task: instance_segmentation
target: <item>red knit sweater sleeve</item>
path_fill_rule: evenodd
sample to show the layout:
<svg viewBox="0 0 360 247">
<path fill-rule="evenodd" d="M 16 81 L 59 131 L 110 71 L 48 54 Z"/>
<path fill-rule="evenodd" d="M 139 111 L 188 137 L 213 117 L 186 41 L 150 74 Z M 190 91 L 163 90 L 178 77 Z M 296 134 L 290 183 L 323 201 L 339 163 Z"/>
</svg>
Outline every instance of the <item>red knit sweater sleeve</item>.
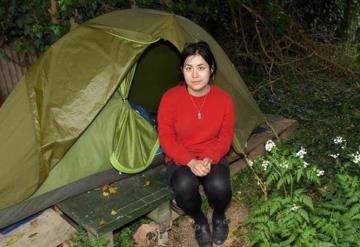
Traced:
<svg viewBox="0 0 360 247">
<path fill-rule="evenodd" d="M 231 96 L 228 96 L 225 106 L 225 111 L 221 128 L 217 137 L 207 143 L 206 147 L 203 152 L 201 158 L 209 157 L 213 160 L 212 164 L 217 164 L 223 156 L 227 154 L 230 148 L 232 141 L 235 124 L 234 113 L 234 108 Z"/>
<path fill-rule="evenodd" d="M 174 124 L 175 120 L 175 115 L 174 117 L 175 112 L 174 110 L 176 106 L 176 102 L 169 94 L 165 94 L 162 98 L 159 106 L 157 120 L 158 118 L 158 131 L 160 144 L 165 153 L 169 157 L 177 164 L 186 165 L 195 157 L 181 144 L 177 140 Z"/>
</svg>

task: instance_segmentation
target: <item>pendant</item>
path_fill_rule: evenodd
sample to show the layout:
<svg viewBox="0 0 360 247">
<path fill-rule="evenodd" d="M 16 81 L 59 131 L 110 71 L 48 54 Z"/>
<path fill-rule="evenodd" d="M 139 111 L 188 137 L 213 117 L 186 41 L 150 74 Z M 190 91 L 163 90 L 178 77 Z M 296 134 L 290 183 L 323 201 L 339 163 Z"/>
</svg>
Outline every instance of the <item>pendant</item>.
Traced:
<svg viewBox="0 0 360 247">
<path fill-rule="evenodd" d="M 197 114 L 197 118 L 199 121 L 202 117 L 201 112 L 198 112 Z"/>
</svg>

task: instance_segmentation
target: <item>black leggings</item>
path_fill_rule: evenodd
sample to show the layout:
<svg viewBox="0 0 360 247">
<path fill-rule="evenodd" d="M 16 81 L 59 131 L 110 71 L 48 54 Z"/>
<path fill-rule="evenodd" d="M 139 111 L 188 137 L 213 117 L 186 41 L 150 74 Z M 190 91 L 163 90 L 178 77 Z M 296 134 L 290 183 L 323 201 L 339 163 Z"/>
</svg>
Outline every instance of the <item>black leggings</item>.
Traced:
<svg viewBox="0 0 360 247">
<path fill-rule="evenodd" d="M 193 174 L 188 166 L 178 165 L 171 163 L 168 164 L 168 177 L 171 187 L 174 192 L 177 205 L 187 214 L 191 216 L 197 224 L 203 224 L 207 222 L 207 220 L 201 209 L 201 197 L 199 193 L 199 185 L 202 183 L 209 202 L 214 208 L 213 219 L 225 219 L 225 211 L 231 199 L 232 194 L 231 187 L 229 166 L 226 160 L 222 159 L 219 164 L 213 165 L 209 174 L 204 177 L 199 177 Z"/>
</svg>

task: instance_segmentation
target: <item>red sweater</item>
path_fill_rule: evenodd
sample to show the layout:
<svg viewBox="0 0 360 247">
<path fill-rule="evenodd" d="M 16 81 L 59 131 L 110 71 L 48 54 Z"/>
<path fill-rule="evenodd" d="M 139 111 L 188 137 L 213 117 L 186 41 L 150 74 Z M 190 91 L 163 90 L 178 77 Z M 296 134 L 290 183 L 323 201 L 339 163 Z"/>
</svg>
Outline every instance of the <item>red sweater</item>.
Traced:
<svg viewBox="0 0 360 247">
<path fill-rule="evenodd" d="M 179 85 L 168 90 L 162 97 L 158 112 L 158 128 L 160 144 L 166 155 L 166 161 L 173 160 L 176 164 L 187 165 L 189 161 L 196 158 L 201 159 L 208 157 L 213 160 L 213 164 L 217 164 L 222 157 L 228 152 L 232 142 L 234 127 L 234 113 L 232 100 L 231 96 L 221 89 L 213 85 L 208 95 L 198 97 L 192 96 L 188 93 L 185 85 Z M 201 108 L 201 119 L 197 119 L 197 113 L 199 108 Z"/>
</svg>

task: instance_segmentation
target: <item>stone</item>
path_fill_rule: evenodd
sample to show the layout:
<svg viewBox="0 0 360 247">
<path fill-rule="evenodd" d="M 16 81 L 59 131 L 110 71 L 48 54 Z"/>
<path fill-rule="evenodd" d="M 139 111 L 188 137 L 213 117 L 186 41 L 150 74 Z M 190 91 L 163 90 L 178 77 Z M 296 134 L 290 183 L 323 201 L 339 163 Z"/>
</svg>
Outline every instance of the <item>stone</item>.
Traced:
<svg viewBox="0 0 360 247">
<path fill-rule="evenodd" d="M 147 247 L 154 246 L 156 242 L 159 235 L 160 230 L 160 226 L 158 224 L 154 223 L 149 223 L 151 224 L 142 224 L 137 230 L 133 237 L 137 247 Z"/>
</svg>

